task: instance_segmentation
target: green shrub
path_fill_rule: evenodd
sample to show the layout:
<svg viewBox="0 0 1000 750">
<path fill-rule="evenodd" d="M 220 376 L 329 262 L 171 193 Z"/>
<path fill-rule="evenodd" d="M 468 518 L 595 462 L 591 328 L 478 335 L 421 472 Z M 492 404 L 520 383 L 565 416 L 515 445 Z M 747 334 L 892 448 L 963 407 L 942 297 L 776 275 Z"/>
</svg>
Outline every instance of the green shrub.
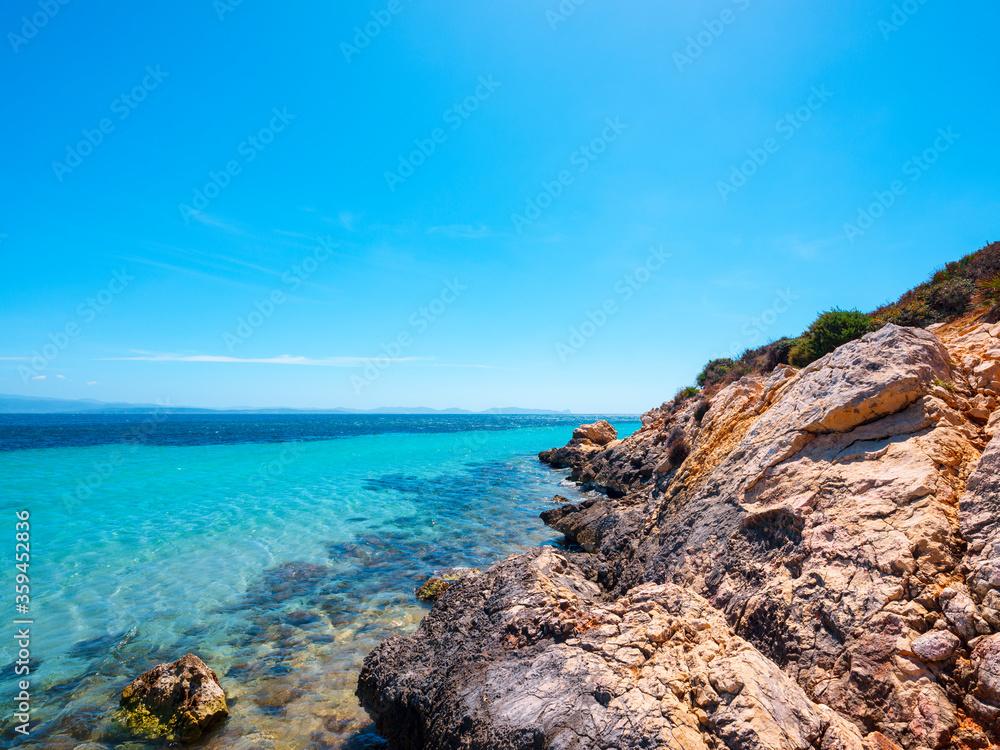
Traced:
<svg viewBox="0 0 1000 750">
<path fill-rule="evenodd" d="M 833 351 L 842 345 L 859 338 L 872 331 L 872 322 L 869 315 L 856 310 L 846 311 L 835 308 L 828 312 L 821 314 L 808 330 L 806 334 L 810 341 L 810 348 L 817 358 Z"/>
<path fill-rule="evenodd" d="M 925 298 L 915 297 L 911 299 L 888 305 L 872 313 L 871 317 L 874 331 L 890 323 L 902 326 L 923 327 L 936 321 L 937 317 Z"/>
<path fill-rule="evenodd" d="M 788 363 L 793 366 L 799 368 L 804 367 L 813 361 L 818 358 L 813 352 L 810 340 L 807 335 L 799 338 L 792 340 L 788 355 Z"/>
<path fill-rule="evenodd" d="M 781 365 L 790 364 L 790 354 L 797 340 L 788 338 L 782 338 L 764 347 L 765 367 L 767 372 L 773 371 L 777 366 Z"/>
<path fill-rule="evenodd" d="M 932 286 L 928 291 L 926 297 L 928 305 L 939 319 L 962 314 L 968 309 L 977 285 L 969 279 L 956 279 L 943 282 Z"/>
<path fill-rule="evenodd" d="M 977 285 L 980 297 L 984 303 L 990 304 L 994 305 L 1000 303 L 1000 273 L 990 278 L 981 280 Z"/>
<path fill-rule="evenodd" d="M 699 389 L 694 386 L 689 386 L 679 390 L 675 396 L 675 402 L 683 402 L 695 397 L 699 394 Z"/>
<path fill-rule="evenodd" d="M 726 374 L 732 370 L 736 365 L 735 361 L 729 358 L 718 358 L 710 361 L 696 379 L 698 385 L 703 388 L 722 380 Z"/>
<path fill-rule="evenodd" d="M 873 321 L 871 316 L 856 310 L 847 311 L 836 308 L 820 315 L 803 336 L 792 343 L 789 353 L 789 363 L 797 367 L 803 367 L 849 342 L 857 339 L 873 330 Z"/>
</svg>

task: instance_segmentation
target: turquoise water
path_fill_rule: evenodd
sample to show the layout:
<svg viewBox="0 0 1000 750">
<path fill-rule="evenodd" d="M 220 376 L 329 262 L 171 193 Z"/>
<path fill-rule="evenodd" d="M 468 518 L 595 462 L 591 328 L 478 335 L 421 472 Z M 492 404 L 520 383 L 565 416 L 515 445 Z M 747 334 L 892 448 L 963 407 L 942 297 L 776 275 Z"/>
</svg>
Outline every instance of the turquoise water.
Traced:
<svg viewBox="0 0 1000 750">
<path fill-rule="evenodd" d="M 387 634 L 412 632 L 427 609 L 412 592 L 437 569 L 454 566 L 487 566 L 510 552 L 559 540 L 538 518 L 555 493 L 577 498 L 576 489 L 536 460 L 537 451 L 565 443 L 579 418 L 506 420 L 500 429 L 470 420 L 438 423 L 435 432 L 417 418 L 380 426 L 393 432 L 335 427 L 348 434 L 336 438 L 279 442 L 285 435 L 266 435 L 267 442 L 206 442 L 204 434 L 217 426 L 196 421 L 162 428 L 160 436 L 123 443 L 101 438 L 76 441 L 77 423 L 38 442 L 73 446 L 0 451 L 0 522 L 9 524 L 13 540 L 14 510 L 31 511 L 31 603 L 35 731 L 22 747 L 155 747 L 121 738 L 110 721 L 121 688 L 138 673 L 190 651 L 200 655 L 219 675 L 230 699 L 231 720 L 198 746 L 209 748 L 344 748 L 378 747 L 353 694 L 362 657 Z M 0 665 L 11 665 L 17 654 L 9 639 L 2 639 Z M 6 666 L 0 676 L 4 693 L 13 693 L 13 668 Z M 9 714 L 4 713 L 2 737 L 12 739 Z M 638 423 L 618 422 L 620 435 L 638 428 Z M 19 427 L 19 448 L 32 430 Z M 100 436 L 107 426 L 86 429 Z"/>
</svg>

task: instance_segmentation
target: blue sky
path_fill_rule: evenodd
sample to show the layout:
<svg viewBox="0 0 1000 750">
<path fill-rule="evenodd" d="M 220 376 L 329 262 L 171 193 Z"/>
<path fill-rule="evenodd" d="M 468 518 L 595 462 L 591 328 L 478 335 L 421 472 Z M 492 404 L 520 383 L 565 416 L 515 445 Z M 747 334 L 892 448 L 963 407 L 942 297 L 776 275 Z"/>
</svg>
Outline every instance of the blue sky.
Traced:
<svg viewBox="0 0 1000 750">
<path fill-rule="evenodd" d="M 5 151 L 0 179 L 0 393 L 215 406 L 555 408 L 586 412 L 639 412 L 673 396 L 710 358 L 803 330 L 819 311 L 835 306 L 871 309 L 925 279 L 934 268 L 999 238 L 1000 200 L 995 30 L 1000 12 L 994 3 L 853 1 L 815 5 L 737 0 L 682 4 L 632 0 L 461 2 L 300 2 L 42 3 L 15 0 L 0 13 L 5 111 L 0 127 Z"/>
</svg>

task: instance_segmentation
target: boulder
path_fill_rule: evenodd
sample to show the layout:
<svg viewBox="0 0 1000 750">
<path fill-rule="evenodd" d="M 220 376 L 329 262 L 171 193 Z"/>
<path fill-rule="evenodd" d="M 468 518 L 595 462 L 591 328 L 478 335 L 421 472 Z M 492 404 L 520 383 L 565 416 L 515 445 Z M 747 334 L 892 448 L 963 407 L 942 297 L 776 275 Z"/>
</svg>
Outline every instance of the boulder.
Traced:
<svg viewBox="0 0 1000 750">
<path fill-rule="evenodd" d="M 120 723 L 132 733 L 145 738 L 161 738 L 172 741 L 190 742 L 196 740 L 212 727 L 229 717 L 225 694 L 215 673 L 198 657 L 189 653 L 176 662 L 160 664 L 139 676 L 125 688 L 120 699 Z"/>
<path fill-rule="evenodd" d="M 595 423 L 582 425 L 574 430 L 572 438 L 576 440 L 588 440 L 593 443 L 603 447 L 617 438 L 617 433 L 614 427 L 610 423 L 605 420 L 601 420 Z"/>
<path fill-rule="evenodd" d="M 926 662 L 936 662 L 949 660 L 957 648 L 961 642 L 952 632 L 936 630 L 924 634 L 914 639 L 911 645 L 911 649 L 916 656 Z"/>
</svg>

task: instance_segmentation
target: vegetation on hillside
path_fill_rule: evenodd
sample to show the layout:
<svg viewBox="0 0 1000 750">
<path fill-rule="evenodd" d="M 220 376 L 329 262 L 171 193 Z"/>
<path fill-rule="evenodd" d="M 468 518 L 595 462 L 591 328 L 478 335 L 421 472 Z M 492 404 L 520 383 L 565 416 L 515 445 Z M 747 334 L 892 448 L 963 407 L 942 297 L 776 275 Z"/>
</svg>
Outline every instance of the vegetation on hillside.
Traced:
<svg viewBox="0 0 1000 750">
<path fill-rule="evenodd" d="M 749 374 L 765 374 L 782 364 L 804 367 L 842 345 L 890 324 L 922 327 L 951 320 L 972 310 L 982 309 L 984 321 L 1000 322 L 1000 242 L 993 242 L 934 273 L 930 280 L 907 292 L 896 302 L 886 304 L 870 313 L 853 310 L 835 309 L 821 313 L 806 332 L 795 338 L 782 338 L 755 349 L 747 349 L 738 359 L 724 358 L 711 360 L 697 377 L 698 390 L 692 386 L 677 392 L 675 404 L 700 396 L 708 397 L 727 385 Z"/>
</svg>

